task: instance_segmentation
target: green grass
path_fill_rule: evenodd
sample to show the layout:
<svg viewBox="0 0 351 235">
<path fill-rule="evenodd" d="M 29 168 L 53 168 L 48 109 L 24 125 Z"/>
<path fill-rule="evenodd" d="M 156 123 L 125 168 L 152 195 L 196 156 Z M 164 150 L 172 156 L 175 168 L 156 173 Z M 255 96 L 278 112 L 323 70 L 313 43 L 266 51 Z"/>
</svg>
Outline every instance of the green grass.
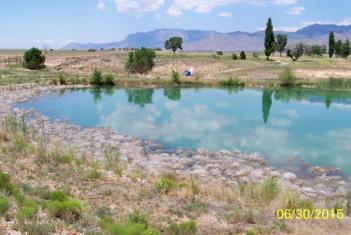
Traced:
<svg viewBox="0 0 351 235">
<path fill-rule="evenodd" d="M 156 181 L 155 186 L 156 190 L 160 193 L 168 193 L 176 187 L 176 182 L 174 178 L 170 176 L 166 175 L 167 176 L 162 176 L 161 178 Z"/>
<path fill-rule="evenodd" d="M 7 197 L 2 195 L 0 195 L 0 216 L 4 216 L 6 212 L 10 209 L 10 203 Z"/>
</svg>

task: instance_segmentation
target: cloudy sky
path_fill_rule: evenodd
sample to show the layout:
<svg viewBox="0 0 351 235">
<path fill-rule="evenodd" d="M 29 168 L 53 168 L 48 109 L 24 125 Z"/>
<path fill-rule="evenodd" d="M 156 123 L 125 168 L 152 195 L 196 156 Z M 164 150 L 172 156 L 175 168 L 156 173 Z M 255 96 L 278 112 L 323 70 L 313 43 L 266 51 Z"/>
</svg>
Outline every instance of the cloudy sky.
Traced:
<svg viewBox="0 0 351 235">
<path fill-rule="evenodd" d="M 351 0 L 214 0 L 49 0 L 1 0 L 0 5 L 0 48 L 27 48 L 33 46 L 41 46 L 46 45 L 54 48 L 58 48 L 72 41 L 85 42 L 108 42 L 121 40 L 129 34 L 134 32 L 151 30 L 161 28 L 170 28 L 216 30 L 221 32 L 242 31 L 251 31 L 261 30 L 264 26 L 268 16 L 272 16 L 275 29 L 294 31 L 308 24 L 317 23 L 351 24 Z"/>
</svg>

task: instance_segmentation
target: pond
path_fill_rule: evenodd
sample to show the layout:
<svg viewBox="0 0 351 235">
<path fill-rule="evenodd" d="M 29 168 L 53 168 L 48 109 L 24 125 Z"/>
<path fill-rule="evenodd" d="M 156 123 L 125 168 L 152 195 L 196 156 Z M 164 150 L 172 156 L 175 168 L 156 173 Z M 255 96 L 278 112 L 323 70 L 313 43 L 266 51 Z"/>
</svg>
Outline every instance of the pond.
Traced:
<svg viewBox="0 0 351 235">
<path fill-rule="evenodd" d="M 301 159 L 307 164 L 331 167 L 340 167 L 346 175 L 351 175 L 351 92 L 331 92 L 308 89 L 250 89 L 186 88 L 173 87 L 162 89 L 138 88 L 132 89 L 120 88 L 67 90 L 63 92 L 54 92 L 26 103 L 19 103 L 16 107 L 28 109 L 33 108 L 51 118 L 56 119 L 67 120 L 83 127 L 110 126 L 119 133 L 159 142 L 166 148 L 172 149 L 179 148 L 218 150 L 224 149 L 245 152 L 256 152 L 274 165 L 285 164 L 290 158 Z"/>
</svg>

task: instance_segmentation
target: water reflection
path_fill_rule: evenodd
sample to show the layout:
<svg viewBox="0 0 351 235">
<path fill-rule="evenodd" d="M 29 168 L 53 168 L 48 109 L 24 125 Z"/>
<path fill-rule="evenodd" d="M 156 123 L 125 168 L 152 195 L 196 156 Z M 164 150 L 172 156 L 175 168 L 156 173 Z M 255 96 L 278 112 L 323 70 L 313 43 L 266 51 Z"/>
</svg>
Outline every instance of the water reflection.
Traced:
<svg viewBox="0 0 351 235">
<path fill-rule="evenodd" d="M 268 89 L 264 89 L 263 91 L 262 98 L 262 111 L 263 119 L 264 123 L 267 123 L 269 118 L 270 111 L 272 104 L 272 97 L 273 91 Z"/>
<path fill-rule="evenodd" d="M 181 99 L 181 88 L 179 87 L 172 87 L 170 88 L 165 88 L 164 91 L 164 96 L 168 98 L 169 100 L 173 100 L 178 101 Z"/>
<path fill-rule="evenodd" d="M 128 98 L 128 103 L 134 104 L 140 106 L 140 107 L 144 107 L 147 104 L 152 104 L 152 98 L 154 91 L 153 89 L 127 89 L 126 91 Z"/>
</svg>

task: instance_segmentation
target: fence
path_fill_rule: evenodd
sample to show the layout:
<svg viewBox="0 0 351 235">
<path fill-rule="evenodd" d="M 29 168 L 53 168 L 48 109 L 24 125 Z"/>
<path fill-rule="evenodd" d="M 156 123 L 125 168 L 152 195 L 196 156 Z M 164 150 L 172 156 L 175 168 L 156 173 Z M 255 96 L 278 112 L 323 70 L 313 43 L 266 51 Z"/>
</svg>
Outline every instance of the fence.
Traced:
<svg viewBox="0 0 351 235">
<path fill-rule="evenodd" d="M 17 57 L 9 57 L 5 58 L 2 60 L 0 60 L 1 63 L 8 64 L 21 64 L 22 62 L 22 58 L 19 56 L 15 56 Z"/>
</svg>

